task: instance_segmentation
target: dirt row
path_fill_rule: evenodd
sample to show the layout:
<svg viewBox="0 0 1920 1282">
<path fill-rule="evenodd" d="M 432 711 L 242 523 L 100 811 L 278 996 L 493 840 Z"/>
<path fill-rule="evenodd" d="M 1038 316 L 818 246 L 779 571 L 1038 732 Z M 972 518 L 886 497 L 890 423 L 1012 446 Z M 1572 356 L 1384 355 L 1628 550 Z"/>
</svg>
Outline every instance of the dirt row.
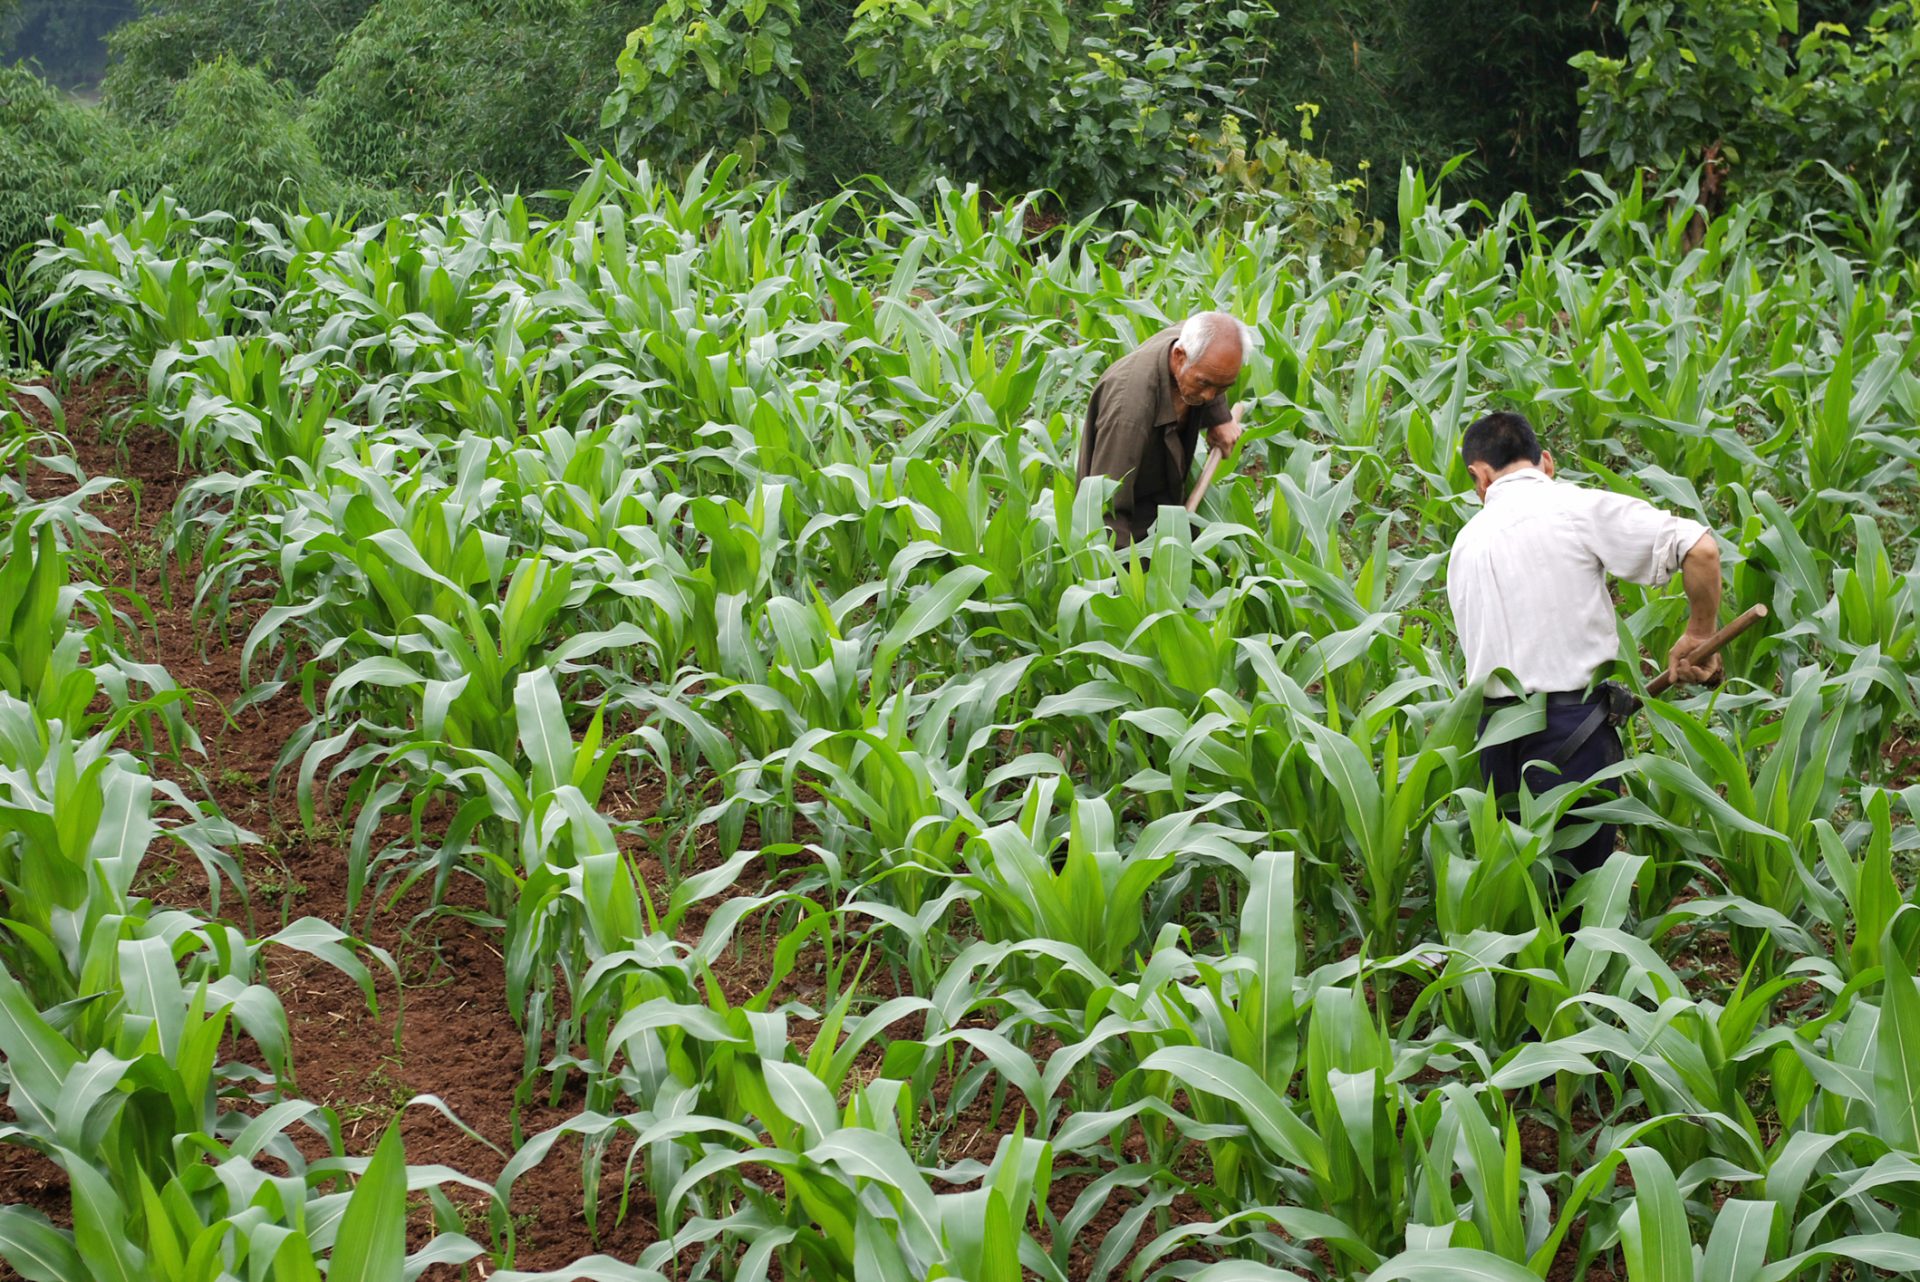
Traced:
<svg viewBox="0 0 1920 1282">
<path fill-rule="evenodd" d="M 138 658 L 163 665 L 178 684 L 196 692 L 192 719 L 206 747 L 206 758 L 156 756 L 146 764 L 262 839 L 241 853 L 256 932 L 269 935 L 285 921 L 311 916 L 338 925 L 345 920 L 351 815 L 305 832 L 290 785 L 275 791 L 273 771 L 283 745 L 309 719 L 295 684 L 232 718 L 226 712 L 241 699 L 240 644 L 262 602 L 225 621 L 230 643 L 222 644 L 192 615 L 192 582 L 172 575 L 161 545 L 178 491 L 187 483 L 171 439 L 139 425 L 122 434 L 114 421 L 130 402 L 132 388 L 96 384 L 68 389 L 62 402 L 75 455 L 85 475 L 122 479 L 90 508 L 116 535 L 98 542 L 93 573 L 103 586 L 128 588 L 152 607 L 153 627 L 140 629 Z M 512 1153 L 523 1041 L 504 1000 L 504 965 L 498 933 L 454 913 L 413 920 L 428 904 L 423 887 L 395 906 L 363 912 L 354 934 L 392 955 L 404 994 L 384 967 L 373 965 L 380 1011 L 371 1014 L 355 981 L 323 962 L 281 948 L 267 951 L 264 980 L 286 1007 L 298 1093 L 337 1112 L 349 1152 L 368 1153 L 400 1106 L 417 1095 L 436 1095 L 469 1127 L 501 1150 Z M 636 1204 L 616 1227 L 617 1187 L 605 1198 L 597 1244 L 584 1223 L 579 1141 L 568 1140 L 515 1184 L 512 1198 L 521 1269 L 555 1269 L 597 1250 L 632 1259 L 653 1240 L 651 1206 Z M 401 1127 L 410 1164 L 441 1164 L 492 1184 L 504 1159 L 429 1108 L 404 1112 Z M 206 875 L 190 853 L 159 844 L 149 852 L 138 891 L 164 906 L 204 911 L 211 897 Z M 64 1222 L 67 1190 L 57 1167 L 9 1147 L 0 1163 L 0 1202 L 27 1201 Z M 548 1105 L 543 1092 L 517 1116 L 521 1135 L 535 1134 L 578 1113 L 578 1098 Z M 476 1241 L 488 1240 L 482 1195 L 455 1191 Z M 469 879 L 455 879 L 449 898 L 455 908 L 482 909 L 480 888 Z M 71 490 L 65 479 L 44 473 L 32 482 L 36 498 Z M 376 842 L 404 837 L 405 819 L 388 820 Z M 658 800 L 658 789 L 625 799 L 636 810 Z M 221 911 L 231 918 L 243 911 L 225 887 Z"/>
</svg>

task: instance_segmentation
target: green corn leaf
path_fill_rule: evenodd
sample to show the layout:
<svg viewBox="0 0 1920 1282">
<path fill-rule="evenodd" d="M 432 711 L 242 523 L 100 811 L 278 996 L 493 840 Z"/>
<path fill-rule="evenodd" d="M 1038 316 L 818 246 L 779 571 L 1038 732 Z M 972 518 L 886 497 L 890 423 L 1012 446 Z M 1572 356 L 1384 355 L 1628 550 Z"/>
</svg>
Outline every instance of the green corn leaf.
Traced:
<svg viewBox="0 0 1920 1282">
<path fill-rule="evenodd" d="M 854 1282 L 887 1282 L 910 1275 L 911 1268 L 901 1254 L 896 1232 L 863 1206 L 858 1212 L 855 1228 Z"/>
<path fill-rule="evenodd" d="M 1153 1053 L 1140 1066 L 1143 1071 L 1168 1073 L 1188 1089 L 1220 1097 L 1236 1106 L 1253 1132 L 1279 1156 L 1324 1178 L 1327 1170 L 1327 1154 L 1321 1139 L 1298 1118 L 1286 1101 L 1250 1068 L 1216 1052 L 1198 1047 L 1169 1047 Z"/>
<path fill-rule="evenodd" d="M 840 1129 L 840 1114 L 832 1095 L 818 1078 L 800 1066 L 776 1062 L 762 1064 L 768 1091 L 781 1112 L 800 1125 L 808 1142 L 815 1143 Z"/>
<path fill-rule="evenodd" d="M 549 792 L 572 779 L 574 743 L 566 721 L 557 686 L 550 670 L 541 669 L 522 674 L 517 683 L 514 698 L 520 741 L 533 768 L 533 789 L 536 794 Z"/>
<path fill-rule="evenodd" d="M 295 1232 L 287 1235 L 272 1255 L 272 1282 L 320 1282 L 321 1275 L 315 1264 L 314 1250 L 304 1233 Z"/>
<path fill-rule="evenodd" d="M 1778 1214 L 1778 1208 L 1772 1203 L 1730 1198 L 1721 1207 L 1715 1217 L 1706 1250 L 1699 1282 L 1744 1282 L 1758 1275 L 1764 1262 Z"/>
<path fill-rule="evenodd" d="M 1894 1273 L 1909 1273 L 1920 1269 L 1920 1237 L 1887 1232 L 1844 1237 L 1767 1266 L 1755 1276 L 1755 1282 L 1783 1282 L 1802 1275 L 1811 1267 L 1834 1261 L 1844 1261 Z"/>
<path fill-rule="evenodd" d="M 1013 1213 L 1001 1191 L 990 1187 L 986 1192 L 985 1222 L 977 1276 L 981 1282 L 1023 1282 L 1018 1246 L 1020 1237 Z"/>
<path fill-rule="evenodd" d="M 911 641 L 947 623 L 989 576 L 989 571 L 977 566 L 963 566 L 945 574 L 933 585 L 918 595 L 907 609 L 882 638 L 876 658 L 876 670 L 889 667 L 894 656 Z"/>
<path fill-rule="evenodd" d="M 807 1150 L 810 1161 L 836 1164 L 851 1175 L 872 1180 L 898 1197 L 903 1213 L 901 1222 L 909 1246 L 924 1258 L 932 1258 L 938 1249 L 937 1211 L 931 1191 L 903 1149 L 887 1136 L 856 1128 L 843 1128 Z"/>
<path fill-rule="evenodd" d="M 84 1159 L 63 1150 L 63 1163 L 71 1183 L 75 1246 L 91 1276 L 99 1282 L 144 1282 L 148 1275 L 145 1254 L 127 1237 L 129 1211 L 106 1178 Z"/>
<path fill-rule="evenodd" d="M 161 1054 L 170 1061 L 178 1058 L 185 1019 L 187 999 L 182 987 L 171 948 L 163 938 L 123 940 L 118 947 L 121 977 L 130 1010 L 154 1020 Z"/>
<path fill-rule="evenodd" d="M 21 1276 L 31 1282 L 89 1282 L 93 1275 L 87 1271 L 68 1234 L 52 1226 L 40 1212 L 18 1205 L 0 1206 L 0 1256 Z"/>
<path fill-rule="evenodd" d="M 1630 1282 L 1695 1282 L 1690 1233 L 1684 1203 L 1671 1170 L 1657 1151 L 1641 1147 L 1628 1148 L 1625 1155 L 1634 1176 L 1636 1194 L 1621 1220 L 1627 1271 Z"/>
<path fill-rule="evenodd" d="M 389 971 L 397 973 L 393 960 L 381 949 L 356 941 L 328 922 L 309 917 L 296 920 L 263 942 L 300 952 L 327 963 L 354 981 L 364 995 L 370 1012 L 378 1015 L 378 1002 L 372 975 L 353 950 L 356 945 L 366 950 L 385 965 Z"/>
<path fill-rule="evenodd" d="M 1405 1251 L 1384 1262 L 1379 1269 L 1368 1275 L 1368 1282 L 1530 1282 L 1539 1282 L 1539 1276 L 1525 1267 L 1484 1251 L 1464 1248 Z"/>
<path fill-rule="evenodd" d="M 405 1254 L 407 1173 L 398 1122 L 389 1125 L 348 1200 L 341 1220 L 327 1276 L 330 1282 L 392 1282 L 402 1276 Z"/>
<path fill-rule="evenodd" d="M 1876 1130 L 1896 1150 L 1920 1153 L 1920 994 L 1911 966 L 1896 939 L 1897 928 L 1904 911 L 1888 926 L 1881 949 L 1885 964 L 1885 994 L 1874 1036 L 1874 1089 Z"/>
<path fill-rule="evenodd" d="M 0 969 L 0 1053 L 4 1053 L 16 1091 L 22 1090 L 46 1109 L 52 1109 L 67 1078 L 80 1061 L 77 1052 L 40 1016 L 25 992 L 11 975 Z"/>
<path fill-rule="evenodd" d="M 15 618 L 14 637 L 16 659 L 30 698 L 38 696 L 48 676 L 48 667 L 59 632 L 57 627 L 59 594 L 67 578 L 65 559 L 58 549 L 52 523 L 39 526 L 31 578 Z M 16 542 L 16 556 L 22 547 Z"/>
</svg>

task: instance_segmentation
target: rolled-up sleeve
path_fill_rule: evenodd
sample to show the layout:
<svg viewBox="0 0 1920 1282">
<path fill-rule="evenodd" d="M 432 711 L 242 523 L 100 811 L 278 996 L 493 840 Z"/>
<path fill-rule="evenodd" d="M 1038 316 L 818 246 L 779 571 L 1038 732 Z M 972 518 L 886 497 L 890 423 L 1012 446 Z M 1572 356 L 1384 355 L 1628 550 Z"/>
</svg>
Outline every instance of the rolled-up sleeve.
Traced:
<svg viewBox="0 0 1920 1282">
<path fill-rule="evenodd" d="M 1641 585 L 1657 585 L 1671 579 L 1700 537 L 1710 534 L 1707 527 L 1695 521 L 1668 513 L 1641 499 L 1621 494 L 1587 491 L 1591 498 L 1585 514 L 1585 538 L 1588 548 L 1610 574 Z"/>
</svg>

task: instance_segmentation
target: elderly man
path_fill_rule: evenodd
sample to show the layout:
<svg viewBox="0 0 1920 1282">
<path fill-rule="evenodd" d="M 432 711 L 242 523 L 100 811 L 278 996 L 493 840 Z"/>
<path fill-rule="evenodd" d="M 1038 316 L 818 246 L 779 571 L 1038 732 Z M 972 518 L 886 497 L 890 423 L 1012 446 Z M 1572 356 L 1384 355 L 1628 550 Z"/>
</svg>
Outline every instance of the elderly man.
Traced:
<svg viewBox="0 0 1920 1282">
<path fill-rule="evenodd" d="M 1238 440 L 1243 427 L 1224 399 L 1256 345 L 1252 331 L 1236 318 L 1221 312 L 1204 312 L 1160 333 L 1112 365 L 1098 381 L 1089 404 L 1078 461 L 1078 480 L 1101 474 L 1121 481 L 1107 521 L 1120 548 L 1148 535 L 1162 505 L 1181 506 L 1186 502 L 1188 476 L 1199 434 L 1204 430 L 1210 445 L 1225 452 Z"/>
<path fill-rule="evenodd" d="M 1523 782 L 1538 795 L 1565 781 L 1587 779 L 1622 759 L 1616 728 L 1637 704 L 1617 682 L 1597 681 L 1618 659 L 1618 633 L 1606 575 L 1652 586 L 1681 571 L 1691 614 L 1685 633 L 1668 657 L 1673 680 L 1698 684 L 1718 679 L 1722 664 L 1717 654 L 1700 664 L 1691 658 L 1714 633 L 1721 599 L 1720 556 L 1709 529 L 1629 496 L 1557 482 L 1552 454 L 1542 451 L 1530 422 L 1518 413 L 1497 412 L 1470 424 L 1463 437 L 1462 456 L 1484 508 L 1469 520 L 1452 546 L 1446 582 L 1470 682 L 1485 680 L 1488 706 L 1512 704 L 1521 696 L 1542 697 L 1545 729 L 1481 750 L 1480 768 L 1498 796 L 1511 796 Z M 1604 824 L 1564 856 L 1582 873 L 1601 866 L 1613 849 L 1615 829 Z M 1516 691 L 1495 674 L 1503 670 L 1520 684 Z"/>
</svg>

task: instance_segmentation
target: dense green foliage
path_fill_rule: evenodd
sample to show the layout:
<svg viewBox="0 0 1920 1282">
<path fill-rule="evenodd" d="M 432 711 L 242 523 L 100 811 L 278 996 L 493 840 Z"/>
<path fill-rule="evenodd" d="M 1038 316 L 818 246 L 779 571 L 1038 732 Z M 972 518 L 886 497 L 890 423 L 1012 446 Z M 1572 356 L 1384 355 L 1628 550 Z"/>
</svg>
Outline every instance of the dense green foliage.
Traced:
<svg viewBox="0 0 1920 1282">
<path fill-rule="evenodd" d="M 476 4 L 469 0 L 382 0 L 339 46 L 331 65 L 315 86 L 307 120 L 328 161 L 344 174 L 418 195 L 440 191 L 451 180 L 474 177 L 529 191 L 564 185 L 581 165 L 567 138 L 596 139 L 602 104 L 616 84 L 614 61 L 622 38 L 647 9 L 639 0 L 558 0 L 544 5 Z"/>
<path fill-rule="evenodd" d="M 76 213 L 117 187 L 141 185 L 143 159 L 132 135 L 119 124 L 71 100 L 64 93 L 22 68 L 0 68 L 0 164 L 4 165 L 7 180 L 0 184 L 0 253 L 48 234 L 48 216 L 57 213 Z"/>
<path fill-rule="evenodd" d="M 1209 158 L 1230 122 L 1239 135 L 1291 137 L 1302 104 L 1314 104 L 1327 154 L 1341 174 L 1468 153 L 1467 177 L 1497 199 L 1518 186 L 1551 201 L 1576 161 L 1571 56 L 1602 41 L 1608 31 L 1585 5 L 1450 4 L 1443 17 L 1431 0 L 1280 10 L 1264 0 L 1210 6 L 1181 0 L 1074 5 L 1055 0 L 867 0 L 856 7 L 745 0 L 675 0 L 635 32 L 623 61 L 622 89 L 609 111 L 647 151 L 670 160 L 711 146 L 752 151 L 804 173 L 822 148 L 831 154 L 821 174 L 841 184 L 867 169 L 899 175 L 884 159 L 886 145 L 905 151 L 909 180 L 940 172 L 1012 190 L 1043 184 L 1074 207 L 1212 187 Z M 864 127 L 853 131 L 868 153 L 855 157 L 796 106 L 821 94 L 870 103 Z M 1489 46 L 1513 53 L 1488 75 L 1472 70 Z M 850 55 L 858 75 L 851 80 L 833 64 Z"/>
<path fill-rule="evenodd" d="M 1231 117 L 1245 138 L 1294 138 L 1301 103 L 1318 107 L 1318 146 L 1340 175 L 1469 153 L 1462 179 L 1495 199 L 1517 186 L 1550 203 L 1576 162 L 1573 54 L 1604 44 L 1610 26 L 1578 0 L 1340 3 L 1281 14 L 1266 0 L 1207 7 L 1186 0 L 1069 5 L 1057 0 L 941 0 L 931 5 L 843 0 L 550 0 L 279 0 L 142 0 L 142 16 L 115 33 L 107 100 L 129 122 L 169 122 L 174 89 L 198 64 L 225 56 L 260 67 L 311 105 L 310 131 L 341 176 L 432 193 L 460 174 L 530 191 L 564 181 L 576 162 L 565 138 L 625 146 L 665 163 L 748 148 L 771 174 L 798 177 L 822 195 L 871 172 L 911 187 L 940 172 L 1016 190 L 1047 185 L 1073 205 L 1207 186 L 1206 151 Z M 1472 71 L 1486 48 L 1503 50 L 1498 75 Z"/>
<path fill-rule="evenodd" d="M 334 61 L 337 48 L 379 0 L 303 0 L 299 3 L 260 3 L 256 0 L 142 0 L 142 16 L 115 31 L 108 41 L 115 61 L 102 87 L 107 102 L 125 118 L 146 122 L 170 119 L 175 89 L 200 65 L 224 57 L 261 68 L 300 95 L 310 92 Z"/>
<path fill-rule="evenodd" d="M 326 168 L 291 98 L 257 69 L 224 57 L 198 67 L 174 89 L 170 115 L 174 123 L 163 133 L 158 154 L 159 164 L 178 195 L 198 207 L 227 209 L 247 218 L 306 201 L 323 208 L 345 211 L 350 205 L 348 194 Z"/>
<path fill-rule="evenodd" d="M 1057 0 L 551 0 L 314 0 L 302 4 L 223 0 L 142 0 L 141 16 L 114 32 L 105 102 L 146 153 L 144 171 L 202 196 L 227 177 L 173 168 L 197 151 L 159 148 L 161 135 L 183 122 L 216 136 L 241 84 L 213 97 L 206 121 L 182 122 L 180 89 L 200 66 L 225 58 L 258 70 L 286 94 L 260 119 L 299 132 L 278 149 L 254 147 L 242 171 L 285 160 L 279 183 L 242 173 L 241 184 L 322 206 L 350 190 L 357 208 L 418 205 L 453 182 L 537 191 L 564 184 L 580 163 L 573 141 L 681 168 L 708 151 L 743 154 L 762 175 L 789 178 L 816 199 L 872 173 L 911 191 L 942 175 L 1009 192 L 1044 186 L 1073 213 L 1128 199 L 1184 199 L 1271 186 L 1317 211 L 1345 242 L 1364 246 L 1388 206 L 1368 175 L 1464 156 L 1454 185 L 1493 204 L 1520 189 L 1544 212 L 1558 208 L 1583 160 L 1618 187 L 1642 167 L 1678 181 L 1703 162 L 1706 201 L 1783 192 L 1789 221 L 1810 210 L 1822 162 L 1874 192 L 1898 175 L 1920 110 L 1912 0 L 1877 9 L 1853 0 L 1797 6 L 1784 0 L 1620 0 L 1613 13 L 1575 0 L 1390 0 L 1282 11 L 1269 1 L 1111 0 L 1080 6 Z M 251 194 L 208 203 L 252 206 Z"/>
<path fill-rule="evenodd" d="M 1026 206 L 943 185 L 918 201 L 870 190 L 811 207 L 729 181 L 729 165 L 681 182 L 601 164 L 551 220 L 504 196 L 361 229 L 307 214 L 245 226 L 161 202 L 67 227 L 41 264 L 87 321 L 66 368 L 132 375 L 139 419 L 171 434 L 194 469 L 171 526 L 209 632 L 243 618 L 248 701 L 296 689 L 308 715 L 279 758 L 306 823 L 351 825 L 338 945 L 372 907 L 408 885 L 499 934 L 505 1006 L 524 1027 L 523 1094 L 575 1112 L 521 1144 L 492 1189 L 491 1265 L 512 1265 L 514 1183 L 540 1162 L 580 1161 L 584 1212 L 643 1216 L 651 1246 L 565 1274 L 627 1281 L 890 1278 L 1531 1282 L 1604 1259 L 1632 1282 L 1796 1282 L 1920 1271 L 1920 986 L 1915 980 L 1920 796 L 1901 748 L 1920 719 L 1917 262 L 1894 241 L 1858 257 L 1727 214 L 1620 190 L 1566 226 L 1539 226 L 1523 197 L 1493 209 L 1453 206 L 1411 172 L 1398 183 L 1398 245 L 1340 269 L 1297 250 L 1293 206 L 1273 200 L 1218 236 L 1215 208 L 1138 207 L 1030 236 Z M 1647 705 L 1616 771 L 1627 847 L 1555 900 L 1555 820 L 1592 793 L 1568 783 L 1501 817 L 1473 765 L 1479 719 L 1438 577 L 1471 503 L 1456 449 L 1463 424 L 1496 403 L 1532 413 L 1569 474 L 1698 516 L 1719 532 L 1731 599 L 1774 610 L 1729 656 L 1726 687 Z M 251 1149 L 221 1138 L 219 1186 L 177 1159 L 209 1125 L 204 1067 L 173 1110 L 145 1109 L 147 1076 L 98 1089 L 122 1143 L 80 1151 L 24 1051 L 112 1073 L 226 1015 L 234 987 L 189 929 L 170 966 L 80 972 L 104 999 L 49 1038 L 76 980 L 62 953 L 9 953 L 10 1142 L 46 1151 L 89 1196 L 71 1234 L 20 1208 L 0 1210 L 0 1253 L 73 1261 L 50 1278 L 100 1277 L 225 1214 L 247 1230 L 210 1238 L 227 1267 L 299 1216 L 337 1166 L 304 1165 L 278 1200 L 234 1217 L 261 1170 Z M 1100 516 L 1110 481 L 1072 482 L 1077 419 L 1103 366 L 1197 306 L 1230 308 L 1262 338 L 1243 385 L 1253 427 L 1196 522 L 1169 508 L 1139 560 L 1114 553 Z M 113 638 L 80 619 L 56 666 L 18 625 L 0 706 L 79 716 Z M 1688 613 L 1678 588 L 1620 585 L 1623 639 L 1660 654 Z M 336 1254 L 330 1277 L 401 1279 L 405 1241 L 392 1227 L 377 1263 Z M 97 889 L 61 889 L 107 913 L 131 849 L 107 842 Z M 17 877 L 4 876 L 6 918 L 39 923 Z M 162 1012 L 203 976 L 221 976 L 181 1021 Z M 27 753 L 59 736 L 0 733 L 0 753 Z M 401 1157 L 385 1147 L 366 1178 L 392 1187 Z M 615 803 L 645 785 L 664 795 L 641 817 Z M 123 1234 L 98 1233 L 97 1207 L 126 1206 Z M 152 960 L 134 904 L 126 958 Z M 148 1204 L 141 1181 L 179 1181 L 180 1196 Z"/>
<path fill-rule="evenodd" d="M 1545 212 L 1582 188 L 1569 179 L 1584 162 L 1618 186 L 1643 167 L 1677 180 L 1703 164 L 1706 200 L 1782 193 L 1790 222 L 1822 200 L 1821 163 L 1876 191 L 1900 173 L 1920 111 L 1914 0 L 1881 6 L 1859 0 L 1619 0 L 1612 12 L 1579 0 L 1387 0 L 1280 10 L 1268 0 L 1108 0 L 1085 6 L 1057 0 L 549 0 L 143 0 L 139 17 L 113 33 L 107 104 L 144 141 L 177 123 L 178 89 L 200 65 L 228 57 L 282 83 L 325 164 L 313 190 L 393 188 L 412 205 L 469 179 L 530 192 L 564 184 L 580 162 L 568 139 L 681 168 L 706 152 L 741 153 L 765 175 L 791 178 L 817 198 L 873 173 L 913 191 L 940 174 L 1010 192 L 1045 186 L 1075 212 L 1121 200 L 1218 193 L 1286 171 L 1281 187 L 1312 202 L 1351 202 L 1354 229 L 1389 211 L 1367 175 L 1464 156 L 1455 186 L 1492 204 L 1521 189 Z M 1298 142 L 1303 113 L 1312 123 L 1311 155 L 1331 167 L 1306 173 L 1300 159 L 1225 175 L 1232 153 Z M 71 44 L 86 24 L 33 5 L 33 21 L 58 24 Z M 283 190 L 302 188 L 311 170 L 296 165 Z"/>
<path fill-rule="evenodd" d="M 1920 2 L 1834 5 L 1831 15 L 1790 0 L 1619 0 L 1619 22 L 1628 44 L 1621 59 L 1586 53 L 1578 61 L 1588 78 L 1580 93 L 1584 110 L 1582 146 L 1618 175 L 1640 167 L 1669 172 L 1709 164 L 1730 196 L 1778 195 L 1799 214 L 1844 198 L 1818 168 L 1841 173 L 1870 191 L 1885 189 L 1904 170 L 1920 120 Z"/>
</svg>

